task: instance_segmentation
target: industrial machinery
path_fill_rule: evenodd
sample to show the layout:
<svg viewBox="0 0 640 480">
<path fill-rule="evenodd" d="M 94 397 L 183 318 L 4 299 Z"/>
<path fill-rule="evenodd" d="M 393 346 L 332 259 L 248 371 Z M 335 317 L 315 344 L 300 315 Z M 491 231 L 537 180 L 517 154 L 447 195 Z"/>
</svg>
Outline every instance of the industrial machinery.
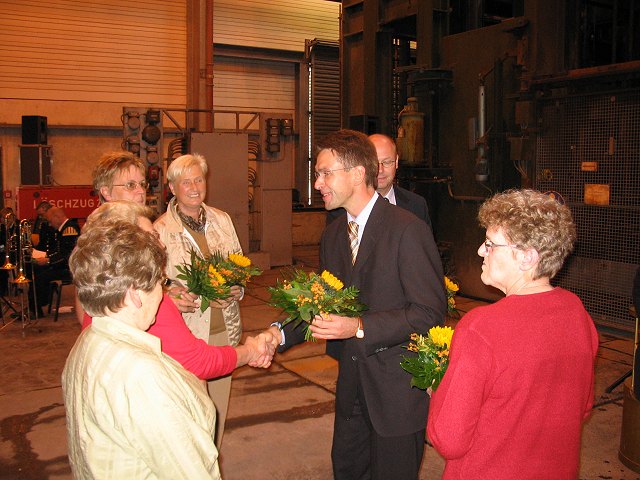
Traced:
<svg viewBox="0 0 640 480">
<path fill-rule="evenodd" d="M 447 272 L 458 280 L 465 295 L 491 300 L 499 297 L 498 292 L 481 284 L 476 249 L 484 237 L 476 222 L 478 205 L 491 194 L 512 187 L 527 187 L 558 192 L 571 208 L 579 230 L 576 249 L 555 281 L 578 294 L 595 320 L 625 330 L 633 329 L 627 313 L 632 277 L 640 261 L 640 168 L 637 159 L 640 134 L 640 32 L 635 26 L 640 20 L 640 4 L 611 0 L 558 2 L 550 0 L 476 1 L 343 0 L 341 39 L 343 126 L 397 138 L 400 155 L 399 182 L 426 198 Z"/>
</svg>

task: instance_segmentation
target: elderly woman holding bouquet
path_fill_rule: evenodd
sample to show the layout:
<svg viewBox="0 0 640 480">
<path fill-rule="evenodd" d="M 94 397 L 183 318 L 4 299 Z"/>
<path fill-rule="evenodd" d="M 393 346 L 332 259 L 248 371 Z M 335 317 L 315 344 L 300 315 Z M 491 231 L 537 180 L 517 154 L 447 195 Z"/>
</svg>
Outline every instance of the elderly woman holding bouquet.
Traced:
<svg viewBox="0 0 640 480">
<path fill-rule="evenodd" d="M 592 320 L 575 294 L 549 283 L 572 250 L 576 233 L 569 208 L 549 196 L 533 190 L 512 190 L 493 196 L 480 207 L 479 216 L 481 226 L 486 229 L 486 236 L 477 253 L 483 259 L 481 280 L 503 292 L 507 296 L 493 304 L 472 310 L 458 322 L 453 336 L 448 369 L 431 400 L 427 432 L 432 444 L 446 460 L 443 479 L 561 479 L 578 478 L 581 426 L 591 409 L 593 398 L 594 361 L 598 346 L 598 337 Z"/>
<path fill-rule="evenodd" d="M 232 220 L 227 213 L 204 204 L 207 189 L 206 178 L 208 167 L 205 158 L 197 154 L 181 156 L 171 162 L 167 172 L 168 184 L 174 196 L 169 203 L 166 212 L 153 224 L 168 251 L 167 274 L 171 279 L 176 279 L 180 273 L 178 268 L 190 262 L 194 251 L 201 259 L 217 253 L 223 255 L 243 253 Z M 244 294 L 240 286 L 231 286 L 229 298 L 211 302 L 203 312 L 195 302 L 190 312 L 182 312 L 187 325 L 194 335 L 216 346 L 237 345 L 241 338 L 242 328 L 238 302 Z M 231 383 L 231 375 L 224 377 L 208 382 L 209 393 L 217 408 L 218 416 L 216 443 L 220 447 L 229 399 Z"/>
</svg>

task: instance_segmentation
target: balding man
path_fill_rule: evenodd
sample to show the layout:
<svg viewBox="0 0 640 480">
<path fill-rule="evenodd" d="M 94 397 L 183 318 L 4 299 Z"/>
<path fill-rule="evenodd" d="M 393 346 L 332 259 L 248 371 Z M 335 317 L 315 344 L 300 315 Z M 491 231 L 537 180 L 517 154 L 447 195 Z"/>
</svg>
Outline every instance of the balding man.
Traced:
<svg viewBox="0 0 640 480">
<path fill-rule="evenodd" d="M 394 184 L 399 158 L 395 142 L 390 137 L 380 134 L 371 134 L 368 139 L 374 144 L 376 150 L 379 166 L 376 191 L 391 203 L 396 205 L 409 211 L 424 221 L 431 229 L 431 224 L 426 201 L 423 197 L 399 186 Z M 344 209 L 336 209 L 327 212 L 327 225 L 342 214 L 344 214 Z"/>
</svg>

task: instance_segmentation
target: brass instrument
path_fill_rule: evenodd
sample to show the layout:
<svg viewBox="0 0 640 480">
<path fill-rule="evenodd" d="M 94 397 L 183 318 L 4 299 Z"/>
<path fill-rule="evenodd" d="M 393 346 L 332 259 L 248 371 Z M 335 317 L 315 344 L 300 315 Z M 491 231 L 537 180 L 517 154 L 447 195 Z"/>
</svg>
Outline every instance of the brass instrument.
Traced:
<svg viewBox="0 0 640 480">
<path fill-rule="evenodd" d="M 31 261 L 32 250 L 31 235 L 31 225 L 28 219 L 24 219 L 20 221 L 19 227 L 20 249 L 18 262 L 19 266 L 18 276 L 12 281 L 15 283 L 22 284 L 32 282 L 24 275 L 25 263 Z"/>
<path fill-rule="evenodd" d="M 9 228 L 11 223 L 12 225 L 14 219 L 15 215 L 9 211 L 2 219 L 3 224 L 5 228 L 5 263 L 0 268 L 3 270 L 13 270 L 17 265 L 12 264 L 10 260 L 10 251 L 17 251 L 17 238 L 15 233 L 9 235 Z"/>
</svg>

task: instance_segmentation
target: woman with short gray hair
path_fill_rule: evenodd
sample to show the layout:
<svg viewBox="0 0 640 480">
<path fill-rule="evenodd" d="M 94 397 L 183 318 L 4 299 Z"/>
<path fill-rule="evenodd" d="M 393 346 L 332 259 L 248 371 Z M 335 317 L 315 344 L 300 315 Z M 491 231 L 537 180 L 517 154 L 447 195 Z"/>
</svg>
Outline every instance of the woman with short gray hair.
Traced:
<svg viewBox="0 0 640 480">
<path fill-rule="evenodd" d="M 197 154 L 181 156 L 172 161 L 167 172 L 169 186 L 174 196 L 169 203 L 166 211 L 154 224 L 154 228 L 159 232 L 161 241 L 166 245 L 168 253 L 167 274 L 174 281 L 178 274 L 177 267 L 191 262 L 191 252 L 194 251 L 203 258 L 217 252 L 223 255 L 232 253 L 241 254 L 242 250 L 233 224 L 229 215 L 225 212 L 204 204 L 207 190 L 206 176 L 208 169 L 205 158 Z M 209 307 L 203 312 L 194 305 L 190 312 L 182 312 L 187 325 L 196 337 L 200 338 L 212 345 L 238 345 L 242 332 L 239 303 L 244 291 L 238 286 L 231 286 L 231 297 L 222 301 L 211 302 Z M 231 376 L 227 376 L 208 382 L 209 392 L 218 412 L 218 420 L 216 444 L 220 447 L 228 405 L 231 385 Z"/>
<path fill-rule="evenodd" d="M 69 262 L 80 301 L 87 312 L 94 316 L 92 326 L 82 332 L 67 359 L 62 376 L 67 425 L 70 464 L 75 478 L 159 478 L 182 479 L 206 478 L 219 479 L 218 452 L 214 443 L 215 410 L 200 380 L 161 352 L 161 340 L 145 331 L 153 324 L 162 296 L 162 282 L 164 278 L 165 250 L 153 235 L 128 222 L 115 222 L 91 227 L 81 235 Z"/>
<path fill-rule="evenodd" d="M 576 232 L 569 208 L 550 196 L 533 190 L 509 190 L 488 199 L 479 209 L 480 225 L 486 229 L 486 235 L 477 252 L 482 259 L 481 281 L 500 290 L 507 296 L 492 304 L 474 309 L 465 315 L 456 326 L 450 349 L 450 364 L 440 385 L 431 398 L 427 432 L 431 443 L 446 460 L 443 479 L 566 479 L 578 477 L 582 421 L 588 416 L 593 400 L 594 362 L 598 346 L 598 336 L 591 318 L 576 295 L 550 283 L 573 248 Z"/>
</svg>

